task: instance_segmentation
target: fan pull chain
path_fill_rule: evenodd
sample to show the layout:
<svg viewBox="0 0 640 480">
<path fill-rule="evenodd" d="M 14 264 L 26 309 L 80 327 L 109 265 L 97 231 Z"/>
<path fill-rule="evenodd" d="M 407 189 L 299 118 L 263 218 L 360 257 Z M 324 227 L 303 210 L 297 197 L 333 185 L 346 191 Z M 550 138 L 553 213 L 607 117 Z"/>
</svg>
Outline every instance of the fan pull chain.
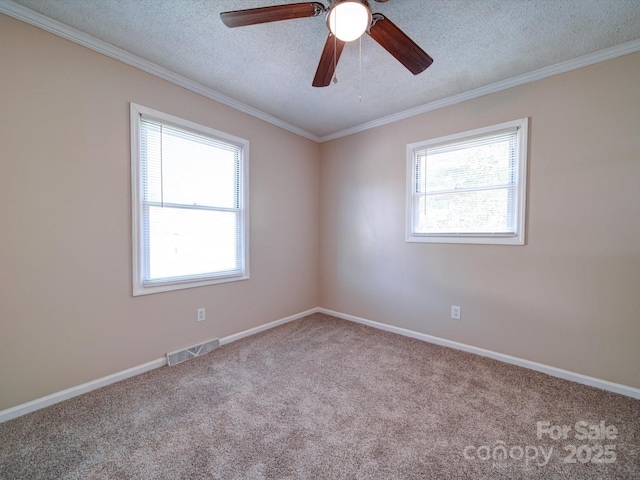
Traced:
<svg viewBox="0 0 640 480">
<path fill-rule="evenodd" d="M 334 73 L 333 78 L 332 80 L 335 85 L 338 81 L 336 73 L 337 65 L 337 37 L 338 36 L 334 35 L 334 50 L 333 54 L 334 66 Z M 338 16 L 336 11 L 335 20 L 335 26 L 337 32 L 337 28 Z"/>
<path fill-rule="evenodd" d="M 362 36 L 360 36 L 359 41 L 359 89 L 358 93 L 359 103 L 361 103 L 362 99 Z"/>
<path fill-rule="evenodd" d="M 160 180 L 161 186 L 160 184 L 161 189 L 160 193 L 161 197 L 161 208 L 164 208 L 164 202 L 163 167 L 163 138 L 164 134 L 163 130 L 163 126 L 164 125 L 160 124 Z"/>
<path fill-rule="evenodd" d="M 335 85 L 338 81 L 336 73 L 337 65 L 337 38 L 334 34 L 334 53 L 333 57 L 334 63 L 334 75 L 332 80 Z M 337 22 L 337 14 L 336 16 L 336 24 Z"/>
</svg>

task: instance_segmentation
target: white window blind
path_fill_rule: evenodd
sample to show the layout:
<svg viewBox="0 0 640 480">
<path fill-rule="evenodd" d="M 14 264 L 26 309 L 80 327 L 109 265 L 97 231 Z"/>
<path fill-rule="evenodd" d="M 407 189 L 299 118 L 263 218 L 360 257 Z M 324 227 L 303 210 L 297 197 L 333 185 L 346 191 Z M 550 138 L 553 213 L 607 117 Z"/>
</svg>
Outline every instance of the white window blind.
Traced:
<svg viewBox="0 0 640 480">
<path fill-rule="evenodd" d="M 243 145 L 177 125 L 159 118 L 139 113 L 138 133 L 139 137 L 138 152 L 139 156 L 136 211 L 138 235 L 138 265 L 134 266 L 134 281 L 137 285 L 137 294 L 148 293 L 246 278 L 245 179 L 245 150 Z"/>
<path fill-rule="evenodd" d="M 456 237 L 460 241 L 470 243 L 522 243 L 524 188 L 524 164 L 522 142 L 522 125 L 502 125 L 445 138 L 413 145 L 411 149 L 410 194 L 408 241 L 446 241 Z M 506 241 L 476 240 L 492 238 L 503 238 Z"/>
</svg>

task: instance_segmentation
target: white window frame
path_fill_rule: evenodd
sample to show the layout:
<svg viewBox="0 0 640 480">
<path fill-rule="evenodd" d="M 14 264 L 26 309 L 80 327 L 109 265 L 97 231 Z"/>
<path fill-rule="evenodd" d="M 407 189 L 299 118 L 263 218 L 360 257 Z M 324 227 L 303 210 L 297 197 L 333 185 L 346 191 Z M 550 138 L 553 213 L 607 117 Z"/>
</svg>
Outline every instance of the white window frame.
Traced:
<svg viewBox="0 0 640 480">
<path fill-rule="evenodd" d="M 414 143 L 407 145 L 406 226 L 406 242 L 433 243 L 493 244 L 502 245 L 525 245 L 527 163 L 528 117 L 512 121 Z M 498 134 L 502 131 L 512 130 L 516 128 L 516 152 L 517 156 L 516 167 L 516 190 L 515 221 L 516 229 L 515 234 L 449 233 L 419 233 L 414 231 L 414 197 L 416 190 L 416 180 L 417 152 L 426 148 L 466 142 L 476 137 L 487 136 L 493 134 Z"/>
<path fill-rule="evenodd" d="M 132 197 L 132 254 L 133 296 L 137 296 L 249 279 L 249 142 L 241 138 L 200 125 L 196 123 L 136 104 L 130 103 L 131 141 L 131 175 Z M 240 221 L 240 226 L 243 243 L 241 250 L 242 272 L 238 274 L 228 275 L 195 276 L 191 279 L 171 280 L 155 282 L 145 285 L 143 271 L 145 262 L 142 202 L 142 167 L 140 155 L 141 141 L 141 120 L 142 116 L 186 130 L 240 147 L 242 164 L 241 169 L 242 183 Z"/>
</svg>

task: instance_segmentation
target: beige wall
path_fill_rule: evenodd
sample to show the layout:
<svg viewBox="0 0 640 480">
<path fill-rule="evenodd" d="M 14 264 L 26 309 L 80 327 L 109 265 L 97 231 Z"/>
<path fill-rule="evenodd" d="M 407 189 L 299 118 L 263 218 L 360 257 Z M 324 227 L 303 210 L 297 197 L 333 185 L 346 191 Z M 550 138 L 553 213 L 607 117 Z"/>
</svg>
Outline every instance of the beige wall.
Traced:
<svg viewBox="0 0 640 480">
<path fill-rule="evenodd" d="M 318 283 L 319 145 L 92 51 L 0 14 L 0 410 L 162 357 L 167 352 L 214 337 L 222 337 L 318 306 Z M 251 280 L 132 298 L 131 269 L 129 102 L 134 102 L 250 140 Z M 207 307 L 207 321 L 196 323 L 196 308 Z"/>
<path fill-rule="evenodd" d="M 640 387 L 640 53 L 636 53 L 322 144 L 321 191 L 321 305 L 325 308 L 453 340 L 634 387 Z M 516 119 L 530 117 L 527 246 L 448 245 L 404 243 L 405 144 Z M 450 305 L 462 306 L 462 321 L 449 320 Z"/>
<path fill-rule="evenodd" d="M 0 410 L 159 358 L 166 352 L 210 338 L 221 337 L 319 306 L 640 388 L 640 184 L 640 54 L 634 54 L 323 144 L 316 144 L 16 20 L 0 16 Z M 141 104 L 248 139 L 251 143 L 251 280 L 138 297 L 131 296 L 129 102 Z M 528 236 L 525 247 L 502 246 L 409 244 L 404 242 L 405 144 L 527 116 L 531 119 Z M 451 304 L 462 305 L 462 321 L 448 319 Z M 207 307 L 207 321 L 195 322 L 197 307 Z"/>
</svg>

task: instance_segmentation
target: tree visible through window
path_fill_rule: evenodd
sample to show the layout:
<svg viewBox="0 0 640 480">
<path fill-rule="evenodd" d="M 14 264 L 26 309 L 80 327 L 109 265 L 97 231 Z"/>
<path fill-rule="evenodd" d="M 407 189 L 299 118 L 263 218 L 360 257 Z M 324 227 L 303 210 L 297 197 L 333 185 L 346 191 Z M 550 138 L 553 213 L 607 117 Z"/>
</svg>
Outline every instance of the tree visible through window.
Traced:
<svg viewBox="0 0 640 480">
<path fill-rule="evenodd" d="M 408 174 L 410 178 L 410 193 L 408 201 L 408 241 L 430 242 L 523 244 L 524 238 L 524 198 L 526 163 L 526 133 L 527 121 L 525 119 L 478 130 L 413 144 L 408 147 Z"/>
</svg>

